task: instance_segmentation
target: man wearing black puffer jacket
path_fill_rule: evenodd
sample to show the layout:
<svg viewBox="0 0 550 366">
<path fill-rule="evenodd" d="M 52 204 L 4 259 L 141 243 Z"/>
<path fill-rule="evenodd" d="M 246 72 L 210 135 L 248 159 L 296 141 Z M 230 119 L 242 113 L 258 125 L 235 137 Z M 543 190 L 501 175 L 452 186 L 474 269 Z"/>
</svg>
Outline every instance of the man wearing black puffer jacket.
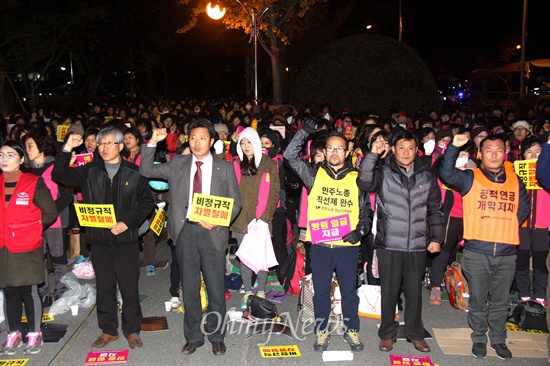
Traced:
<svg viewBox="0 0 550 366">
<path fill-rule="evenodd" d="M 327 349 L 330 338 L 328 321 L 331 308 L 332 275 L 335 270 L 339 282 L 342 299 L 342 312 L 345 329 L 344 339 L 353 351 L 362 351 L 364 346 L 359 338 L 358 297 L 356 293 L 356 279 L 358 263 L 358 251 L 361 239 L 367 232 L 370 227 L 370 202 L 366 195 L 361 193 L 356 184 L 357 172 L 346 159 L 349 154 L 347 139 L 341 134 L 333 132 L 327 138 L 324 150 L 325 161 L 313 167 L 300 157 L 299 154 L 309 134 L 317 132 L 317 124 L 312 120 L 306 120 L 301 130 L 297 132 L 284 153 L 284 157 L 302 181 L 308 192 L 308 216 L 306 240 L 312 242 L 311 255 L 312 276 L 314 291 L 314 305 L 316 342 L 314 344 L 314 351 L 323 351 Z"/>
<path fill-rule="evenodd" d="M 92 262 L 96 276 L 98 325 L 104 331 L 92 345 L 93 350 L 101 349 L 110 342 L 118 339 L 118 310 L 115 287 L 119 286 L 123 302 L 122 313 L 122 329 L 131 349 L 142 348 L 142 342 L 139 335 L 142 318 L 142 314 L 139 302 L 139 292 L 138 285 L 139 271 L 138 228 L 154 209 L 154 200 L 147 179 L 140 175 L 137 166 L 122 159 L 120 153 L 124 146 L 124 134 L 118 129 L 109 127 L 102 130 L 97 134 L 98 148 L 101 159 L 82 166 L 73 168 L 69 167 L 72 149 L 82 144 L 82 135 L 70 135 L 62 150 L 58 155 L 52 173 L 52 178 L 66 185 L 81 187 L 85 204 L 113 204 L 117 223 L 109 228 L 90 227 L 87 231 L 87 239 L 92 245 Z"/>
<path fill-rule="evenodd" d="M 381 289 L 381 325 L 378 332 L 380 339 L 379 350 L 387 352 L 392 350 L 397 336 L 398 324 L 395 320 L 395 311 L 402 284 L 404 285 L 405 303 L 405 325 L 407 338 L 420 352 L 429 352 L 430 348 L 424 339 L 425 330 L 421 319 L 422 301 L 422 287 L 421 280 L 425 270 L 426 258 L 426 250 L 432 253 L 439 252 L 444 238 L 444 223 L 441 207 L 441 196 L 436 177 L 432 173 L 429 166 L 423 164 L 417 155 L 418 141 L 415 135 L 406 131 L 399 131 L 394 136 L 392 142 L 393 155 L 389 156 L 385 165 L 377 168 L 377 162 L 383 147 L 374 147 L 364 158 L 360 166 L 357 183 L 360 189 L 377 193 L 377 232 L 374 245 L 377 249 L 379 273 Z"/>
</svg>

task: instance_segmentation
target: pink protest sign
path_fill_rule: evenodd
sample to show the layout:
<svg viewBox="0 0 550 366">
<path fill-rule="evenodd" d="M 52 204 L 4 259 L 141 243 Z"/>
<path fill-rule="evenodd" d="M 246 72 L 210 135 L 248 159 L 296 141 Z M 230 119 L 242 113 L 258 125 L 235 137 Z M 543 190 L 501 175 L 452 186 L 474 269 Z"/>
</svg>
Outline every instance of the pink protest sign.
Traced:
<svg viewBox="0 0 550 366">
<path fill-rule="evenodd" d="M 403 366 L 434 366 L 429 356 L 413 356 L 393 355 L 389 355 L 390 359 L 390 365 L 392 366 L 396 365 Z"/>
<path fill-rule="evenodd" d="M 76 157 L 75 166 L 78 167 L 90 162 L 93 161 L 93 153 L 86 153 L 82 154 L 78 154 L 74 156 Z"/>
<path fill-rule="evenodd" d="M 339 240 L 351 231 L 349 219 L 349 214 L 341 215 L 323 219 L 309 221 L 309 227 L 312 244 L 324 243 Z"/>
<path fill-rule="evenodd" d="M 129 350 L 116 350 L 112 351 L 93 351 L 89 352 L 84 363 L 86 365 L 101 365 L 105 364 L 126 363 L 128 360 Z"/>
</svg>

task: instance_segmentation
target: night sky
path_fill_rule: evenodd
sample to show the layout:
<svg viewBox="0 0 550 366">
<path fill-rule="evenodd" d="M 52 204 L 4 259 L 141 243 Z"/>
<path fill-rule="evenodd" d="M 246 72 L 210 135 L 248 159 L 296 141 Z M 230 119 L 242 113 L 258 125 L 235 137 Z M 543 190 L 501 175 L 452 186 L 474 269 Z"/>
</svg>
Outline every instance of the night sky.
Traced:
<svg viewBox="0 0 550 366">
<path fill-rule="evenodd" d="M 514 48 L 521 43 L 523 0 L 464 0 L 458 1 L 436 0 L 403 0 L 403 40 L 418 52 L 434 75 L 444 75 L 466 79 L 473 69 L 484 67 L 478 59 L 481 54 L 492 58 L 502 52 L 503 45 Z M 192 31 L 182 37 L 196 55 L 201 55 L 198 60 L 185 59 L 185 64 L 189 69 L 202 70 L 208 60 L 208 78 L 222 78 L 228 81 L 228 88 L 218 85 L 229 93 L 232 87 L 241 86 L 246 52 L 252 49 L 247 36 L 241 30 L 226 30 L 221 22 L 217 22 L 204 15 Z M 375 34 L 398 38 L 399 0 L 356 0 L 354 9 L 346 20 L 331 37 L 332 40 L 356 34 Z M 530 0 L 528 16 L 527 60 L 550 57 L 550 0 Z M 288 48 L 289 64 L 295 72 L 307 61 L 309 56 L 320 49 L 324 44 L 313 45 L 323 32 L 323 25 L 294 40 Z M 268 75 L 269 61 L 265 53 L 259 49 L 260 86 L 271 84 Z M 331 0 L 328 6 L 328 14 L 340 12 L 348 1 Z M 520 62 L 520 51 L 515 49 L 508 59 Z M 196 84 L 201 92 L 208 93 L 208 88 L 203 89 L 198 79 Z M 191 74 L 193 78 L 204 79 L 199 72 Z M 367 24 L 373 24 L 372 30 L 364 29 Z"/>
</svg>

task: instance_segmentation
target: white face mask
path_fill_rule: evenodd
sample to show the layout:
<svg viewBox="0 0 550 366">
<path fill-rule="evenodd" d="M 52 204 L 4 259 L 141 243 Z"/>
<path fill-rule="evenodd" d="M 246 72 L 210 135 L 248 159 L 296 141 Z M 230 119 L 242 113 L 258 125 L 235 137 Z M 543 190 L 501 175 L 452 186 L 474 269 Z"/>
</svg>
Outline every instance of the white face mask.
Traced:
<svg viewBox="0 0 550 366">
<path fill-rule="evenodd" d="M 456 159 L 455 166 L 457 168 L 461 168 L 465 166 L 468 162 L 469 158 L 465 157 L 459 157 Z"/>
<path fill-rule="evenodd" d="M 433 153 L 433 152 L 435 148 L 435 140 L 430 140 L 423 144 L 423 145 L 425 153 L 429 154 Z"/>
</svg>

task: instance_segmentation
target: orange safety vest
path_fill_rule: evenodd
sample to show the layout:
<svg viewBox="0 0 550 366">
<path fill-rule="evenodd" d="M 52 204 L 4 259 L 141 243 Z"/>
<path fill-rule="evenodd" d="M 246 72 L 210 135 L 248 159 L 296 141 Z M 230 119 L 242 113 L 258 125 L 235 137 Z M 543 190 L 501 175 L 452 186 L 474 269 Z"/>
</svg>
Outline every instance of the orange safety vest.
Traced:
<svg viewBox="0 0 550 366">
<path fill-rule="evenodd" d="M 507 169 L 505 169 L 506 179 L 504 183 L 497 183 L 492 181 L 485 176 L 479 167 L 473 171 L 474 177 L 471 189 L 463 198 L 464 227 L 463 238 L 469 240 L 476 240 L 515 245 L 519 245 L 519 225 L 517 215 L 519 203 L 519 181 L 517 176 Z"/>
</svg>

